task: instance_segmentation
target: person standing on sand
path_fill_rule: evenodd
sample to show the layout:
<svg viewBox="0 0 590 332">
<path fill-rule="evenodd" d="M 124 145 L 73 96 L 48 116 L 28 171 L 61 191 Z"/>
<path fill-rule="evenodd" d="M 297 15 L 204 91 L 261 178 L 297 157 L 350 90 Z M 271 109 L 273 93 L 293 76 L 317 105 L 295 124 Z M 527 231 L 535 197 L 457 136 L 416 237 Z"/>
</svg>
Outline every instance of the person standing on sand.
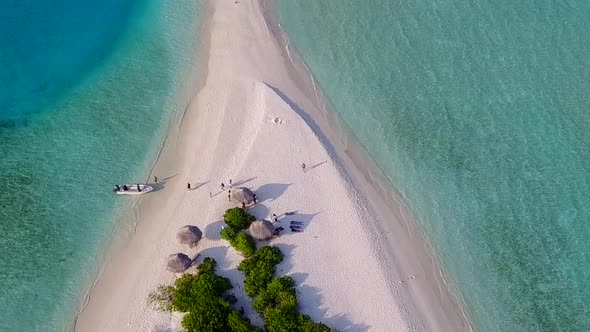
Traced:
<svg viewBox="0 0 590 332">
<path fill-rule="evenodd" d="M 224 191 L 225 187 L 224 183 L 222 182 L 220 186 L 221 190 Z"/>
<path fill-rule="evenodd" d="M 306 167 L 305 163 L 302 163 L 301 168 L 302 166 L 302 171 L 305 172 L 306 172 Z"/>
<path fill-rule="evenodd" d="M 233 187 L 232 183 L 232 179 L 229 179 L 229 186 L 232 187 Z"/>
<path fill-rule="evenodd" d="M 189 183 L 187 183 L 187 190 L 189 190 L 190 192 L 191 188 L 191 184 Z"/>
<path fill-rule="evenodd" d="M 228 201 L 231 202 L 231 194 L 228 194 Z"/>
<path fill-rule="evenodd" d="M 154 176 L 154 182 L 157 183 L 158 181 L 158 180 L 157 176 Z"/>
</svg>

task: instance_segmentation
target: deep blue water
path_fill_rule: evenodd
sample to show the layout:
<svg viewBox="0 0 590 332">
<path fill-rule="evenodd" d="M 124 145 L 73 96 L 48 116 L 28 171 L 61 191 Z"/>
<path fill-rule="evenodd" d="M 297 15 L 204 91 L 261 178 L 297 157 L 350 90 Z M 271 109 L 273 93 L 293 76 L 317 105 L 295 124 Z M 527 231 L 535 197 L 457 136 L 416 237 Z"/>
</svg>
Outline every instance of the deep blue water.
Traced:
<svg viewBox="0 0 590 332">
<path fill-rule="evenodd" d="M 113 183 L 145 181 L 148 168 L 173 114 L 185 107 L 181 92 L 196 44 L 193 28 L 200 2 L 184 1 L 169 3 L 160 0 L 138 1 L 123 0 L 89 1 L 1 1 L 0 5 L 0 184 L 0 319 L 0 331 L 62 331 L 70 328 L 75 314 L 97 269 L 100 256 L 112 235 L 116 223 L 135 200 L 118 198 L 110 191 Z M 123 218 L 124 222 L 135 222 L 132 218 Z"/>
<path fill-rule="evenodd" d="M 0 120 L 25 119 L 31 113 L 50 110 L 49 105 L 71 88 L 85 79 L 89 72 L 101 65 L 110 54 L 122 32 L 127 28 L 134 7 L 137 1 L 131 0 L 80 1 L 68 0 L 44 1 L 24 0 L 14 1 L 2 0 L 0 4 L 0 61 Z"/>
</svg>

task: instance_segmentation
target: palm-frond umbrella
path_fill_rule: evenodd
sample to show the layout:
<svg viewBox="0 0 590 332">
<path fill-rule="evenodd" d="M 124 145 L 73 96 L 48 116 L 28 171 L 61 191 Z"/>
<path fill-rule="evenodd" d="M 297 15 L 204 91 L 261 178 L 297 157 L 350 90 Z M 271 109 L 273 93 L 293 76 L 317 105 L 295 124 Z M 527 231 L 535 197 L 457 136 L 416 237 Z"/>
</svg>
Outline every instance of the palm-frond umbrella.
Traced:
<svg viewBox="0 0 590 332">
<path fill-rule="evenodd" d="M 167 262 L 167 268 L 170 272 L 179 273 L 186 271 L 191 265 L 192 264 L 192 260 L 185 254 L 181 253 L 177 253 L 169 256 Z"/>
<path fill-rule="evenodd" d="M 269 239 L 273 237 L 274 227 L 270 221 L 266 220 L 262 220 L 260 221 L 256 221 L 251 224 L 249 228 L 249 231 L 252 236 L 253 237 L 258 240 L 265 240 Z"/>
<path fill-rule="evenodd" d="M 180 243 L 189 245 L 191 248 L 196 246 L 199 241 L 202 237 L 202 233 L 198 227 L 190 225 L 186 225 L 181 228 L 177 234 L 177 237 Z"/>
<path fill-rule="evenodd" d="M 232 191 L 231 196 L 232 200 L 236 201 L 240 203 L 249 204 L 254 201 L 254 193 L 250 189 L 243 187 L 239 187 L 237 188 L 233 188 Z"/>
</svg>

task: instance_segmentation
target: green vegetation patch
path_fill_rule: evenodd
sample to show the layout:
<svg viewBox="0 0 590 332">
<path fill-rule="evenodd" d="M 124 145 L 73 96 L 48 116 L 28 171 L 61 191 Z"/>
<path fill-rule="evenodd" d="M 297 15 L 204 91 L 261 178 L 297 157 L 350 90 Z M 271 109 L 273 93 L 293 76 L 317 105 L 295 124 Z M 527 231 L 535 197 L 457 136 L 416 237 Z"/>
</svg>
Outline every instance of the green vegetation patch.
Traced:
<svg viewBox="0 0 590 332">
<path fill-rule="evenodd" d="M 236 208 L 228 209 L 225 213 L 223 217 L 226 224 L 236 230 L 243 230 L 248 228 L 255 219 L 255 217 L 251 215 L 244 209 L 237 207 Z"/>
<path fill-rule="evenodd" d="M 280 263 L 283 259 L 283 255 L 279 248 L 275 247 L 264 246 L 257 250 L 254 255 L 242 261 L 238 266 L 238 270 L 243 271 L 246 276 L 244 284 L 246 293 L 251 297 L 257 296 L 261 291 L 265 289 L 272 280 L 274 276 L 276 265 Z"/>
<path fill-rule="evenodd" d="M 245 257 L 249 257 L 253 255 L 256 251 L 256 244 L 254 239 L 250 235 L 243 232 L 240 232 L 230 243 L 235 249 L 242 253 Z"/>
<path fill-rule="evenodd" d="M 231 227 L 227 227 L 222 230 L 220 234 L 222 239 L 229 241 L 232 246 L 246 257 L 250 257 L 255 253 L 256 249 L 256 244 L 254 239 L 250 235 L 245 233 L 241 231 L 238 231 Z"/>
<path fill-rule="evenodd" d="M 173 286 L 165 287 L 160 287 L 147 298 L 162 309 L 168 309 L 186 313 L 182 321 L 182 325 L 188 332 L 199 331 L 220 331 L 243 332 L 249 331 L 262 332 L 262 329 L 252 326 L 237 312 L 231 308 L 230 303 L 223 298 L 223 294 L 233 287 L 228 279 L 215 274 L 216 261 L 211 258 L 205 258 L 202 264 L 197 267 L 198 271 L 197 275 L 185 274 L 176 280 Z"/>
<path fill-rule="evenodd" d="M 298 310 L 298 304 L 293 279 L 285 275 L 284 277 L 274 278 L 253 302 L 253 308 L 264 317 L 268 331 L 312 331 L 323 332 L 334 331 L 322 323 L 313 322 L 308 316 L 300 314 Z"/>
</svg>

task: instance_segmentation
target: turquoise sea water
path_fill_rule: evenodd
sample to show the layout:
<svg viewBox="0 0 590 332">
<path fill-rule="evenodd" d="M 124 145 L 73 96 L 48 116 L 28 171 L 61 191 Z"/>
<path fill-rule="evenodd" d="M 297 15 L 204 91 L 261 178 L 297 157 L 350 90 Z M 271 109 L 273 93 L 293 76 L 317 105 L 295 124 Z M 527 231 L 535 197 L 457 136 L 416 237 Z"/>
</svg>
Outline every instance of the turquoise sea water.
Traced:
<svg viewBox="0 0 590 332">
<path fill-rule="evenodd" d="M 459 291 L 473 325 L 478 331 L 590 331 L 590 108 L 590 2 L 581 0 L 561 1 L 543 0 L 533 1 L 383 0 L 365 1 L 313 0 L 303 1 L 278 0 L 283 27 L 311 70 L 337 112 L 402 194 L 433 244 L 449 279 Z"/>
<path fill-rule="evenodd" d="M 172 115 L 186 106 L 182 92 L 196 44 L 194 36 L 198 2 L 181 0 L 172 3 L 156 0 L 143 1 L 125 0 L 84 1 L 62 0 L 54 1 L 0 0 L 0 184 L 0 316 L 0 331 L 62 331 L 70 328 L 87 286 L 96 270 L 100 254 L 111 237 L 117 219 L 135 200 L 117 198 L 111 191 L 112 183 L 145 181 L 148 169 Z"/>
</svg>

